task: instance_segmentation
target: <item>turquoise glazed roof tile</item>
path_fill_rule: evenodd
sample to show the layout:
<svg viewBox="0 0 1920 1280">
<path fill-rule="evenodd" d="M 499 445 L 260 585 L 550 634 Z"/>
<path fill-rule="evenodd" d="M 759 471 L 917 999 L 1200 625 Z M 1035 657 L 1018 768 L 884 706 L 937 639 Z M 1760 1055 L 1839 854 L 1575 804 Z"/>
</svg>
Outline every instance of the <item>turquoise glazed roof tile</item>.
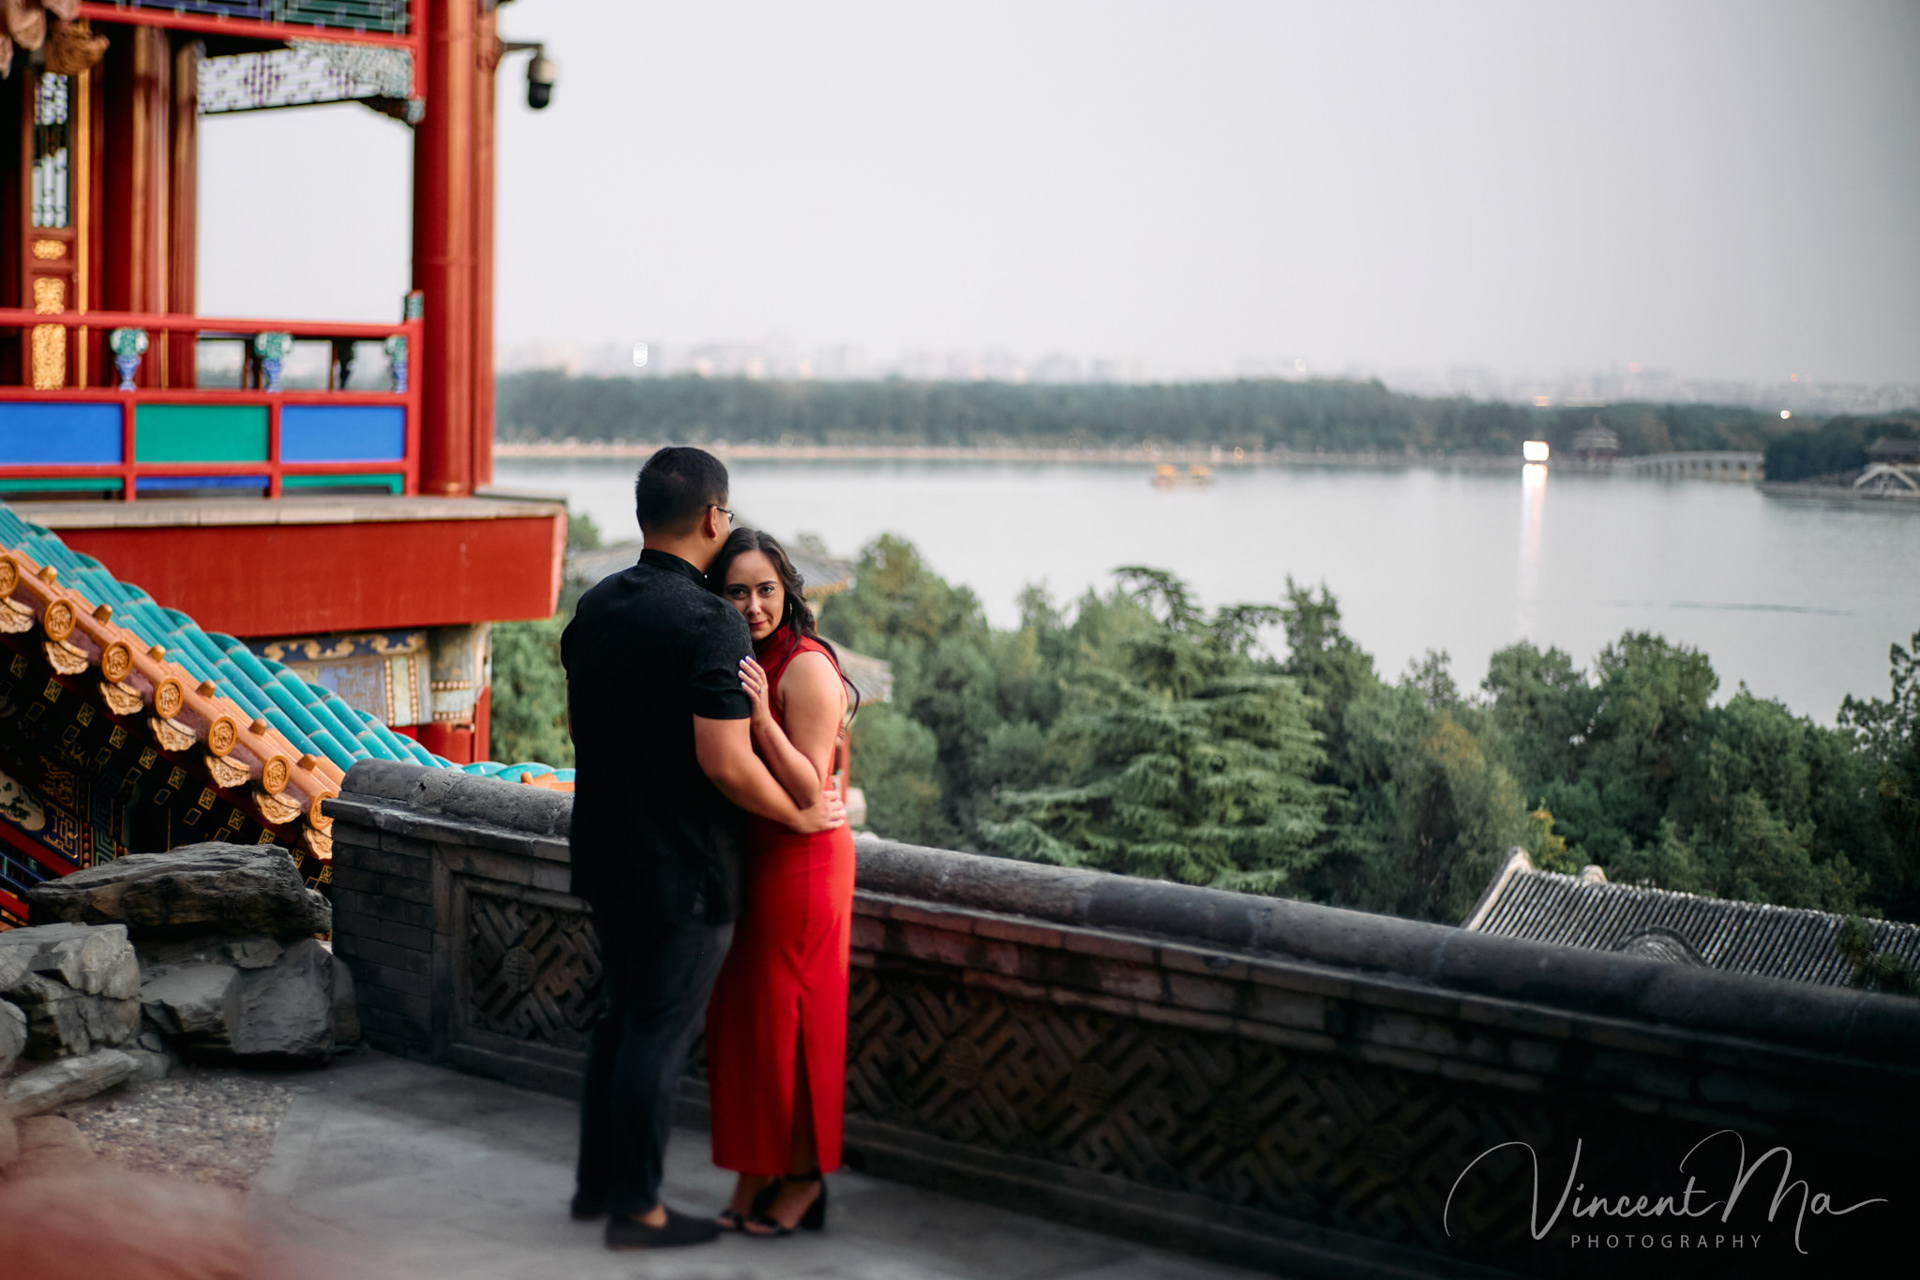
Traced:
<svg viewBox="0 0 1920 1280">
<path fill-rule="evenodd" d="M 327 690 L 307 682 L 280 663 L 258 656 L 237 638 L 204 630 L 187 614 L 161 606 L 137 586 L 117 580 L 99 561 L 70 549 L 55 533 L 25 520 L 9 505 L 0 501 L 0 546 L 20 551 L 41 564 L 56 567 L 61 581 L 93 602 L 111 605 L 114 621 L 202 681 L 213 681 L 226 697 L 273 726 L 300 750 L 328 760 L 343 771 L 361 759 L 384 759 L 450 768 L 481 776 L 572 783 L 575 771 L 532 762 L 507 765 L 492 761 L 456 766 Z"/>
</svg>

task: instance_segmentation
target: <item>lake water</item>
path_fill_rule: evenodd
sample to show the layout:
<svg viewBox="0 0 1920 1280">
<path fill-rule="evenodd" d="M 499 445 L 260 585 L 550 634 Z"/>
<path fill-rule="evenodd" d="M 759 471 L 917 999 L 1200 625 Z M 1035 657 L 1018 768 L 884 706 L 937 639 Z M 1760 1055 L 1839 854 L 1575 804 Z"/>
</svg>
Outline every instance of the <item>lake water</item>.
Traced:
<svg viewBox="0 0 1920 1280">
<path fill-rule="evenodd" d="M 1210 489 L 1153 490 L 1142 467 L 984 462 L 786 462 L 734 461 L 732 504 L 742 518 L 784 537 L 810 531 L 847 557 L 883 531 L 907 536 L 944 578 L 972 586 L 995 625 L 1012 624 L 1021 587 L 1042 582 L 1062 601 L 1110 584 L 1114 567 L 1135 562 L 1173 570 L 1208 604 L 1279 601 L 1287 578 L 1327 585 L 1339 600 L 1348 632 L 1392 675 L 1429 648 L 1449 651 L 1461 687 L 1477 686 L 1492 652 L 1521 638 L 1567 650 L 1583 666 L 1625 630 L 1650 630 L 1709 654 L 1726 697 L 1739 684 L 1830 724 L 1844 695 L 1887 696 L 1887 647 L 1920 627 L 1920 508 L 1767 495 L 1743 485 L 1549 473 L 1539 467 L 1508 473 L 1275 467 L 1219 470 Z M 496 483 L 564 493 L 612 539 L 633 536 L 631 461 L 498 460 Z"/>
</svg>

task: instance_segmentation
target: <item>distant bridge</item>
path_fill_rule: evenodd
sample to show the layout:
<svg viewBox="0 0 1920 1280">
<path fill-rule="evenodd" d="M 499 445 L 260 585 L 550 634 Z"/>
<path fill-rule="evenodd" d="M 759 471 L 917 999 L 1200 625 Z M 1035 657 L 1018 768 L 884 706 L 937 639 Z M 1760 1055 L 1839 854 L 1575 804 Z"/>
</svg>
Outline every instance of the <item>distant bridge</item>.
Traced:
<svg viewBox="0 0 1920 1280">
<path fill-rule="evenodd" d="M 1616 473 L 1664 478 L 1713 480 L 1726 482 L 1751 483 L 1764 479 L 1764 453 L 1743 451 L 1702 451 L 1671 453 L 1616 459 L 1614 465 Z"/>
<path fill-rule="evenodd" d="M 1871 463 L 1852 484 L 1852 488 L 1860 492 L 1897 496 L 1920 496 L 1920 466 L 1883 463 Z"/>
</svg>

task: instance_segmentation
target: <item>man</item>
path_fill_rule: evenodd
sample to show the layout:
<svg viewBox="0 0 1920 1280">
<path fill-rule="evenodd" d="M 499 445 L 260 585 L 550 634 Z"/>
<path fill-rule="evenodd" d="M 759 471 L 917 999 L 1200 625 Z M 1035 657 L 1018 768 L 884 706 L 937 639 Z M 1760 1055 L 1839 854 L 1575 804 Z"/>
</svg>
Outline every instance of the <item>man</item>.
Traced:
<svg viewBox="0 0 1920 1280">
<path fill-rule="evenodd" d="M 589 903 L 602 952 L 606 1005 L 591 1040 L 582 1107 L 581 1147 L 572 1215 L 583 1220 L 609 1214 L 605 1242 L 614 1249 L 694 1245 L 719 1234 L 713 1219 L 679 1213 L 661 1203 L 659 1189 L 677 1082 L 742 906 L 743 810 L 806 832 L 841 826 L 844 808 L 831 794 L 806 811 L 799 809 L 751 750 L 749 701 L 740 684 L 739 661 L 752 651 L 747 626 L 738 612 L 704 587 L 703 575 L 731 530 L 726 468 L 697 448 L 666 448 L 652 455 L 636 481 L 636 512 L 645 544 L 637 565 L 598 584 L 584 596 L 561 641 L 577 767 L 570 843 L 573 892 Z"/>
</svg>

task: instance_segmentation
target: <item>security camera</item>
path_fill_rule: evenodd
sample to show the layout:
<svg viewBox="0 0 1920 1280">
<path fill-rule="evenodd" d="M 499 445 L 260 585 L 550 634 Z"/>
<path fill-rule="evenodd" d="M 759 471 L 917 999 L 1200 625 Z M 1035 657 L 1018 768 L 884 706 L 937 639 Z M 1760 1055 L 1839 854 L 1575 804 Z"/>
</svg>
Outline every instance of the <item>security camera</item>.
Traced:
<svg viewBox="0 0 1920 1280">
<path fill-rule="evenodd" d="M 537 52 L 529 62 L 527 72 L 527 104 L 531 110 L 541 110 L 549 105 L 557 78 L 557 64 L 542 53 Z"/>
</svg>

